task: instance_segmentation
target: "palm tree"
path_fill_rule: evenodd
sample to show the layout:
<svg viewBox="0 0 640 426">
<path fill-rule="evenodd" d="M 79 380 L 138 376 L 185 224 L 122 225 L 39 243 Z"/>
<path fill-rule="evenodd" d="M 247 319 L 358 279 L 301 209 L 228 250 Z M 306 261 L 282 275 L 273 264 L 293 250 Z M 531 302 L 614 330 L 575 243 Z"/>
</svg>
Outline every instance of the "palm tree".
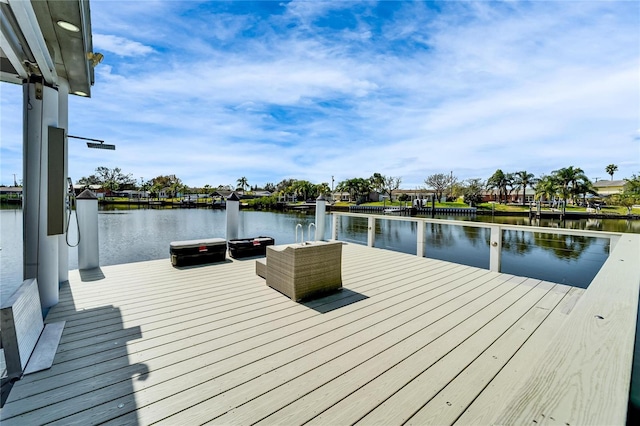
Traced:
<svg viewBox="0 0 640 426">
<path fill-rule="evenodd" d="M 186 186 L 182 183 L 180 179 L 176 179 L 170 186 L 170 190 L 172 194 L 172 198 L 176 198 L 180 192 L 181 195 L 183 193 Z"/>
<path fill-rule="evenodd" d="M 248 181 L 246 177 L 243 176 L 237 180 L 238 186 L 242 188 L 243 192 L 248 185 Z"/>
<path fill-rule="evenodd" d="M 329 187 L 328 183 L 324 182 L 323 183 L 316 185 L 316 192 L 318 196 L 321 195 L 329 194 L 331 191 L 330 187 Z"/>
<path fill-rule="evenodd" d="M 351 192 L 349 187 L 348 186 L 348 180 L 344 180 L 346 181 L 341 181 L 337 184 L 335 188 L 335 192 L 345 192 L 349 193 L 349 202 L 351 202 Z"/>
<path fill-rule="evenodd" d="M 370 181 L 367 179 L 360 178 L 356 178 L 356 183 L 355 183 L 357 190 L 358 198 L 360 199 L 367 198 L 371 192 L 371 188 Z M 357 200 L 358 203 L 361 200 Z"/>
<path fill-rule="evenodd" d="M 368 179 L 358 178 L 354 178 L 339 182 L 336 188 L 336 191 L 349 193 L 349 202 L 352 202 L 353 198 L 360 199 L 358 198 L 368 196 L 371 191 L 370 181 Z"/>
<path fill-rule="evenodd" d="M 542 201 L 546 200 L 548 201 L 556 195 L 558 187 L 558 182 L 555 176 L 551 175 L 547 176 L 543 175 L 538 181 L 536 187 L 536 197 Z"/>
<path fill-rule="evenodd" d="M 587 180 L 582 180 L 578 182 L 574 190 L 576 196 L 581 195 L 583 196 L 583 202 L 586 206 L 586 198 L 587 194 L 596 195 L 597 197 L 598 193 L 590 180 L 586 179 Z"/>
<path fill-rule="evenodd" d="M 519 171 L 514 174 L 514 182 L 518 188 L 523 188 L 523 195 L 522 204 L 524 207 L 526 200 L 526 190 L 527 186 L 531 186 L 535 184 L 535 180 L 534 175 L 525 171 Z"/>
<path fill-rule="evenodd" d="M 510 197 L 513 190 L 517 188 L 517 185 L 515 181 L 515 174 L 513 173 L 506 173 L 505 176 L 504 188 L 505 196 L 505 203 L 508 203 L 508 201 Z M 507 186 L 509 186 L 509 189 L 507 193 L 507 190 Z"/>
<path fill-rule="evenodd" d="M 297 180 L 288 188 L 287 192 L 295 194 L 297 198 L 301 198 L 306 201 L 306 200 L 313 189 L 313 185 L 311 182 L 304 180 Z"/>
<path fill-rule="evenodd" d="M 631 178 L 627 179 L 625 177 L 624 192 L 626 194 L 628 194 L 637 198 L 640 198 L 640 173 L 637 175 L 633 174 Z"/>
<path fill-rule="evenodd" d="M 507 196 L 507 188 L 511 183 L 509 175 L 504 173 L 500 168 L 487 180 L 487 188 L 493 188 L 498 189 L 499 194 L 498 201 L 500 204 L 502 201 L 502 197 L 504 194 L 504 199 L 506 204 Z"/>
<path fill-rule="evenodd" d="M 345 181 L 341 181 L 336 185 L 335 190 L 337 192 L 343 192 L 341 193 L 347 192 L 349 195 L 349 200 L 347 201 L 351 202 L 352 200 L 352 193 L 351 180 L 343 180 Z"/>
<path fill-rule="evenodd" d="M 152 187 L 151 190 L 152 193 L 155 193 L 158 201 L 160 200 L 160 192 L 162 191 L 163 187 L 160 182 L 154 182 Z"/>
<path fill-rule="evenodd" d="M 609 164 L 611 165 L 606 166 L 605 170 L 607 171 L 605 172 L 611 176 L 611 180 L 613 180 L 613 176 L 616 171 L 618 170 L 618 166 L 614 164 Z"/>
<path fill-rule="evenodd" d="M 577 167 L 570 166 L 570 167 L 563 168 L 556 170 L 552 172 L 558 181 L 561 187 L 561 191 L 562 197 L 565 203 L 569 195 L 571 195 L 576 187 L 579 180 L 588 180 L 582 169 Z"/>
</svg>

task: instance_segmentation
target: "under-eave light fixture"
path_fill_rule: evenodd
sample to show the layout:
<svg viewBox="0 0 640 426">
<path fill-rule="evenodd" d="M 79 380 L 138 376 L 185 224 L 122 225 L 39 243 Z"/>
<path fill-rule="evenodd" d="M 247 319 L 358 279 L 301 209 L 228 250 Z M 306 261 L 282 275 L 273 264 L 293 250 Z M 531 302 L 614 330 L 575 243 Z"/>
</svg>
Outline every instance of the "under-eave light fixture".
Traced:
<svg viewBox="0 0 640 426">
<path fill-rule="evenodd" d="M 77 91 L 73 92 L 73 93 L 79 96 L 87 97 L 88 95 L 88 94 L 82 91 Z"/>
<path fill-rule="evenodd" d="M 75 32 L 79 32 L 80 28 L 73 24 L 69 22 L 61 20 L 60 20 L 56 22 L 58 26 L 68 31 Z"/>
</svg>

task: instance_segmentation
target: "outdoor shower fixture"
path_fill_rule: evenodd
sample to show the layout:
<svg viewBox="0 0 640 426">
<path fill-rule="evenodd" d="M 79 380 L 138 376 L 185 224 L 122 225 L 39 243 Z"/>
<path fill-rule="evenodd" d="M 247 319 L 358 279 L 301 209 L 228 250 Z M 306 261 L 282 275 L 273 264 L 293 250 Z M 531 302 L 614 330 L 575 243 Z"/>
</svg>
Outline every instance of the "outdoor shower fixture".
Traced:
<svg viewBox="0 0 640 426">
<path fill-rule="evenodd" d="M 94 141 L 92 142 L 87 142 L 87 146 L 90 148 L 101 149 L 111 150 L 115 150 L 115 145 L 111 144 L 105 144 L 103 140 L 81 137 L 77 136 L 67 135 L 68 138 L 72 138 L 90 141 Z M 98 143 L 93 143 L 95 142 L 100 142 Z"/>
</svg>

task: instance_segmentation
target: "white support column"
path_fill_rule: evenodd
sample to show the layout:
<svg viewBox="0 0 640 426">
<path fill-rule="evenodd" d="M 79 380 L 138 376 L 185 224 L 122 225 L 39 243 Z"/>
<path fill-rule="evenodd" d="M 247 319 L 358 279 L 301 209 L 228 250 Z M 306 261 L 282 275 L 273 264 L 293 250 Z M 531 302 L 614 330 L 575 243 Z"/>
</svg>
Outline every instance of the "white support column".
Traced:
<svg viewBox="0 0 640 426">
<path fill-rule="evenodd" d="M 67 81 L 62 78 L 58 78 L 58 127 L 64 129 L 65 133 L 64 150 L 63 159 L 64 157 L 64 179 L 69 176 L 68 169 L 68 140 L 66 136 L 68 132 L 68 98 L 69 86 Z M 69 261 L 69 248 L 66 241 L 66 233 L 58 236 L 58 278 L 59 284 L 68 281 Z M 67 215 L 64 216 L 64 224 L 65 232 L 67 229 Z M 66 188 L 66 181 L 62 183 Z"/>
<path fill-rule="evenodd" d="M 417 257 L 425 257 L 425 221 L 418 219 L 417 222 Z"/>
<path fill-rule="evenodd" d="M 368 247 L 374 247 L 375 243 L 375 217 L 373 216 L 369 216 L 368 221 L 368 230 L 367 243 Z"/>
<path fill-rule="evenodd" d="M 332 214 L 332 228 L 331 239 L 333 240 L 337 240 L 338 236 L 338 221 L 339 216 L 335 214 Z"/>
<path fill-rule="evenodd" d="M 23 165 L 23 265 L 24 279 L 37 278 L 42 308 L 46 309 L 58 303 L 59 296 L 58 269 L 58 235 L 48 235 L 48 200 L 47 196 L 48 180 L 48 127 L 58 125 L 58 101 L 57 91 L 40 83 L 29 82 L 23 85 L 23 124 L 24 128 L 23 155 L 24 160 Z"/>
<path fill-rule="evenodd" d="M 98 198 L 92 191 L 85 189 L 77 198 L 77 203 L 76 212 L 79 230 L 78 255 L 78 266 L 80 270 L 90 269 L 99 267 L 99 236 L 98 213 Z"/>
<path fill-rule="evenodd" d="M 490 250 L 490 265 L 489 270 L 495 272 L 500 272 L 501 262 L 502 233 L 501 227 L 498 225 L 491 225 Z"/>
<path fill-rule="evenodd" d="M 239 199 L 236 193 L 234 192 L 226 199 L 226 239 L 229 240 L 238 238 L 239 207 Z"/>
<path fill-rule="evenodd" d="M 316 226 L 315 235 L 315 241 L 323 241 L 324 239 L 325 231 L 326 201 L 322 194 L 316 199 L 316 207 L 315 222 Z"/>
</svg>

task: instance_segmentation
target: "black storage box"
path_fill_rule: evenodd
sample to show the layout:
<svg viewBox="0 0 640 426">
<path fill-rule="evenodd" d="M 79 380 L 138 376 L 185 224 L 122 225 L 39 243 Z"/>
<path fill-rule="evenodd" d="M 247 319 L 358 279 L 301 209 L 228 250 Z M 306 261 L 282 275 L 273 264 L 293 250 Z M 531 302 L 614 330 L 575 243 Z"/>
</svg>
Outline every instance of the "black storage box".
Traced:
<svg viewBox="0 0 640 426">
<path fill-rule="evenodd" d="M 255 256 L 266 256 L 266 247 L 270 245 L 274 245 L 274 239 L 269 237 L 261 236 L 260 237 L 243 239 L 233 239 L 228 241 L 230 256 L 234 258 L 239 258 Z"/>
<path fill-rule="evenodd" d="M 171 242 L 170 247 L 171 261 L 173 266 L 180 266 L 219 262 L 224 261 L 226 257 L 227 241 L 222 238 L 212 238 L 208 239 Z"/>
</svg>

